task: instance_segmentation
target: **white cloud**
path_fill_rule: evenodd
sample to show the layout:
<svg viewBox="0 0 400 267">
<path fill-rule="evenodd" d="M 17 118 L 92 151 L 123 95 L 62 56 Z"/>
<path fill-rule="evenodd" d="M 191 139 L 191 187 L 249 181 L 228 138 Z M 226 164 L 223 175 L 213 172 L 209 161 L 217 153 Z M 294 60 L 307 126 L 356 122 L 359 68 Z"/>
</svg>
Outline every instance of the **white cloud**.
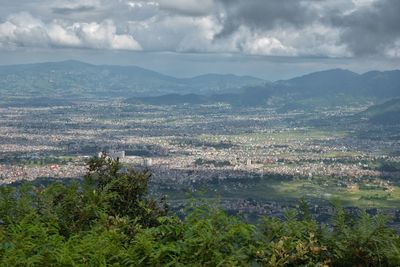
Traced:
<svg viewBox="0 0 400 267">
<path fill-rule="evenodd" d="M 128 35 L 114 35 L 113 40 L 112 38 L 111 46 L 113 49 L 132 50 L 142 50 L 142 49 L 140 45 L 132 36 Z"/>
<path fill-rule="evenodd" d="M 1 24 L 0 25 L 0 42 L 2 47 L 13 46 L 34 46 L 39 44 L 43 42 L 48 42 L 48 36 L 43 23 L 39 20 L 33 17 L 27 13 L 20 13 L 10 17 L 9 20 Z"/>
<path fill-rule="evenodd" d="M 346 46 L 338 42 L 339 30 L 327 27 L 320 24 L 315 24 L 301 29 L 291 28 L 279 28 L 267 31 L 255 31 L 241 25 L 238 30 L 229 36 L 223 38 L 219 38 L 211 42 L 211 49 L 220 52 L 226 52 L 241 53 L 253 55 L 272 56 L 307 56 L 311 55 L 318 56 L 341 57 L 347 57 L 351 55 Z"/>
<path fill-rule="evenodd" d="M 76 22 L 72 24 L 64 21 L 55 20 L 46 24 L 40 20 L 33 17 L 27 13 L 21 13 L 10 16 L 6 22 L 0 24 L 0 46 L 11 48 L 21 46 L 29 46 L 44 47 L 48 46 L 61 47 L 80 47 L 85 48 L 108 49 L 137 50 L 143 49 L 138 42 L 131 35 L 125 34 L 118 34 L 116 26 L 112 20 L 106 20 L 100 23 L 94 22 L 89 23 L 83 22 Z"/>
<path fill-rule="evenodd" d="M 141 46 L 139 44 L 132 36 L 124 34 L 120 35 L 116 34 L 116 26 L 111 20 L 107 20 L 99 24 L 95 22 L 89 23 L 74 23 L 71 28 L 76 35 L 87 47 L 100 48 L 116 49 L 137 50 L 141 50 Z"/>
<path fill-rule="evenodd" d="M 366 6 L 370 6 L 375 2 L 378 0 L 352 0 L 352 1 L 355 5 L 357 7 Z"/>
<path fill-rule="evenodd" d="M 73 47 L 79 47 L 82 43 L 81 41 L 71 29 L 65 28 L 55 23 L 53 23 L 46 29 L 48 30 L 48 34 L 52 43 L 56 45 L 62 46 Z"/>
<path fill-rule="evenodd" d="M 390 57 L 391 58 L 395 58 L 400 59 L 400 38 L 399 38 L 390 46 L 386 48 L 384 52 L 386 56 Z"/>
<path fill-rule="evenodd" d="M 365 23 L 356 16 L 349 15 L 356 10 L 376 10 L 384 5 L 379 3 L 397 3 L 396 0 L 343 0 L 327 1 L 301 0 L 294 7 L 291 0 L 275 4 L 270 1 L 222 0 L 33 0 L 18 0 L 2 6 L 0 13 L 0 47 L 49 47 L 53 48 L 64 47 L 103 49 L 187 52 L 236 53 L 277 56 L 313 56 L 348 57 L 369 54 L 391 57 L 398 57 L 399 43 L 395 41 L 398 36 L 398 22 L 394 8 L 392 13 L 389 7 Z M 358 42 L 359 37 L 355 38 L 354 44 L 347 40 L 346 29 L 358 29 L 361 34 L 375 42 Z M 357 53 L 356 48 L 370 43 L 370 47 L 363 53 Z M 393 18 L 387 23 L 378 23 L 390 16 L 391 12 Z M 358 17 L 371 17 L 370 13 L 364 13 Z M 383 29 L 389 29 L 392 31 L 385 35 Z M 347 23 L 341 18 L 348 15 Z M 268 8 L 268 17 L 264 11 Z M 17 13 L 26 10 L 30 12 Z"/>
<path fill-rule="evenodd" d="M 125 50 L 140 50 L 189 52 L 241 53 L 253 55 L 288 56 L 321 55 L 338 57 L 350 55 L 345 46 L 337 42 L 340 33 L 337 29 L 318 24 L 309 25 L 302 28 L 282 28 L 266 31 L 258 31 L 242 26 L 229 37 L 215 39 L 214 36 L 223 28 L 220 22 L 214 15 L 193 17 L 177 15 L 172 16 L 158 13 L 143 20 L 126 22 L 127 33 L 118 33 L 116 23 L 109 19 L 99 22 L 70 22 L 63 19 L 55 19 L 46 23 L 26 13 L 20 13 L 10 16 L 4 23 L 0 24 L 0 47 L 32 46 L 47 47 L 66 47 Z M 396 54 L 395 49 L 391 49 L 386 55 Z M 134 8 L 148 8 L 147 4 L 140 7 L 136 5 Z"/>
<path fill-rule="evenodd" d="M 294 48 L 283 45 L 277 38 L 265 36 L 266 37 L 257 37 L 252 40 L 248 40 L 245 44 L 243 50 L 247 53 L 255 55 L 274 55 L 287 56 L 291 56 L 296 54 L 296 50 Z"/>
<path fill-rule="evenodd" d="M 290 29 L 280 29 L 276 30 L 271 34 L 281 40 L 283 40 L 286 45 L 296 48 L 297 51 L 296 56 L 306 56 L 310 55 L 336 57 L 347 57 L 352 55 L 346 46 L 338 41 L 340 38 L 340 32 L 337 28 L 329 27 L 319 23 L 315 23 L 298 30 Z"/>
<path fill-rule="evenodd" d="M 142 45 L 146 50 L 159 51 L 177 51 L 181 52 L 192 51 L 205 51 L 210 49 L 214 34 L 218 31 L 219 27 L 213 19 L 212 17 L 199 17 L 175 16 L 164 16 L 160 15 L 141 21 L 131 21 L 128 26 L 130 31 Z"/>
<path fill-rule="evenodd" d="M 214 42 L 214 36 L 222 27 L 211 17 L 204 17 L 193 20 L 191 25 L 192 29 L 188 29 L 186 34 L 180 41 L 177 47 L 177 51 L 186 52 L 212 52 L 219 51 L 223 52 Z"/>
</svg>

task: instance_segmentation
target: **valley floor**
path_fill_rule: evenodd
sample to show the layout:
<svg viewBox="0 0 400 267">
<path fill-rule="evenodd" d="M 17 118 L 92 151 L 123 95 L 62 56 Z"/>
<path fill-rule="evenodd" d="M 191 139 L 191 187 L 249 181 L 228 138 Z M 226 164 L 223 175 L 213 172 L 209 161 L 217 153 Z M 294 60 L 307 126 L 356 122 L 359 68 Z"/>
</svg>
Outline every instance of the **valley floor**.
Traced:
<svg viewBox="0 0 400 267">
<path fill-rule="evenodd" d="M 367 107 L 361 106 L 326 108 L 313 111 L 297 110 L 285 113 L 278 113 L 275 107 L 241 109 L 222 104 L 208 105 L 152 106 L 128 104 L 118 100 L 108 101 L 75 101 L 72 105 L 48 107 L 4 107 L 0 109 L 0 184 L 15 183 L 21 179 L 32 180 L 39 178 L 80 178 L 85 172 L 85 159 L 104 151 L 119 158 L 124 164 L 138 168 L 149 168 L 152 173 L 151 192 L 165 194 L 178 208 L 185 200 L 188 194 L 196 194 L 201 191 L 208 197 L 219 196 L 225 207 L 233 212 L 278 213 L 289 206 L 295 206 L 301 197 L 311 202 L 315 207 L 316 216 L 327 209 L 330 200 L 339 199 L 348 207 L 366 208 L 371 210 L 382 209 L 400 221 L 400 145 L 399 126 L 378 126 L 359 119 L 355 115 Z"/>
</svg>

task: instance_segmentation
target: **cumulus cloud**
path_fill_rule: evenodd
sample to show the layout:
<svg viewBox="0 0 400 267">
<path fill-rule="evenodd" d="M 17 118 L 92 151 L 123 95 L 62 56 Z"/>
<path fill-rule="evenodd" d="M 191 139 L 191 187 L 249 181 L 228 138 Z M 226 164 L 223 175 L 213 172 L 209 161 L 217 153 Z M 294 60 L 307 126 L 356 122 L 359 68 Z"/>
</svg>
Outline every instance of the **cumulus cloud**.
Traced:
<svg viewBox="0 0 400 267">
<path fill-rule="evenodd" d="M 220 20 L 223 25 L 223 30 L 216 37 L 223 37 L 233 33 L 241 26 L 245 26 L 250 28 L 253 30 L 270 30 L 278 26 L 295 27 L 300 27 L 305 24 L 309 23 L 316 19 L 316 15 L 307 3 L 309 1 L 301 1 L 285 0 L 275 1 L 255 0 L 251 1 L 241 0 L 219 0 L 223 7 L 223 11 L 220 16 Z"/>
<path fill-rule="evenodd" d="M 26 46 L 71 47 L 83 48 L 186 52 L 239 53 L 254 55 L 281 56 L 362 57 L 371 55 L 399 58 L 400 32 L 400 1 L 396 0 L 254 0 L 66 0 L 27 0 L 13 1 L 7 0 L 0 11 L 0 47 Z"/>
<path fill-rule="evenodd" d="M 87 47 L 100 48 L 122 49 L 131 50 L 139 50 L 142 48 L 139 44 L 131 35 L 123 34 L 116 34 L 116 27 L 112 21 L 108 20 L 99 24 L 95 22 L 89 23 L 75 23 L 71 26 L 67 28 L 72 31 Z"/>
<path fill-rule="evenodd" d="M 131 22 L 129 25 L 129 30 L 147 50 L 156 51 L 167 51 L 190 52 L 210 52 L 215 51 L 215 47 L 212 44 L 214 35 L 220 28 L 216 23 L 214 17 L 195 17 L 195 18 L 183 16 L 161 16 L 159 17 L 155 17 L 139 22 Z"/>
<path fill-rule="evenodd" d="M 397 54 L 393 52 L 399 49 L 400 31 L 400 1 L 396 0 L 362 1 L 358 0 L 359 8 L 345 14 L 338 14 L 332 17 L 332 25 L 340 29 L 342 33 L 339 40 L 344 44 L 357 56 L 383 54 L 393 56 Z"/>
<path fill-rule="evenodd" d="M 291 47 L 288 47 L 282 44 L 277 38 L 270 36 L 271 37 L 266 36 L 262 36 L 257 38 L 251 39 L 246 41 L 244 45 L 244 51 L 246 51 L 250 54 L 257 55 L 273 55 L 290 56 L 296 54 L 295 49 Z"/>
<path fill-rule="evenodd" d="M 51 45 L 63 47 L 63 46 L 68 47 L 78 47 L 82 45 L 82 41 L 81 40 L 71 29 L 65 28 L 55 23 L 51 23 L 47 28 L 47 33 L 49 37 L 49 42 L 47 42 Z"/>
<path fill-rule="evenodd" d="M 214 38 L 219 39 L 224 39 L 239 32 L 243 32 L 242 28 L 246 27 L 253 33 L 246 41 L 247 45 L 242 45 L 242 51 L 248 51 L 252 54 L 257 53 L 271 55 L 309 55 L 341 57 L 373 55 L 377 56 L 398 57 L 400 34 L 400 0 L 356 0 L 350 1 L 346 0 L 328 1 L 304 0 L 295 1 L 291 0 L 270 1 L 258 0 L 251 1 L 241 0 L 218 0 L 223 8 L 219 18 L 223 28 Z M 254 39 L 254 35 L 262 37 Z"/>
<path fill-rule="evenodd" d="M 118 34 L 117 29 L 113 21 L 107 20 L 100 23 L 94 22 L 89 23 L 83 22 L 76 22 L 69 25 L 67 22 L 54 20 L 53 22 L 46 23 L 32 16 L 28 13 L 20 13 L 9 17 L 7 21 L 0 24 L 0 42 L 1 46 L 10 48 L 22 46 L 25 47 L 30 46 L 47 47 L 74 47 L 104 49 L 142 50 L 142 46 L 130 35 L 126 34 Z"/>
<path fill-rule="evenodd" d="M 49 37 L 46 30 L 43 22 L 33 17 L 27 13 L 21 13 L 10 17 L 9 20 L 1 24 L 0 25 L 0 42 L 2 47 L 13 46 L 35 46 L 40 45 L 49 41 Z"/>
</svg>

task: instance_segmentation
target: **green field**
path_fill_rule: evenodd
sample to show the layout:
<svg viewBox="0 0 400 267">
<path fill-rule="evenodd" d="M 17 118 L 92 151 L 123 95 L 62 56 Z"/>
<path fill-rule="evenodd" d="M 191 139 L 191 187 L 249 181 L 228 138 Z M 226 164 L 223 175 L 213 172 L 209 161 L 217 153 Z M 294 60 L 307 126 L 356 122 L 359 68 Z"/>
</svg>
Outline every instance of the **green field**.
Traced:
<svg viewBox="0 0 400 267">
<path fill-rule="evenodd" d="M 204 184 L 195 187 L 197 191 L 202 191 L 206 197 L 212 198 L 217 196 L 222 199 L 253 199 L 261 202 L 266 201 L 273 201 L 283 203 L 296 203 L 301 199 L 307 199 L 314 203 L 329 202 L 336 200 L 340 200 L 344 206 L 348 206 L 364 208 L 398 208 L 400 205 L 400 187 L 394 185 L 392 193 L 386 192 L 382 189 L 353 189 L 335 186 L 330 183 L 326 186 L 320 185 L 314 181 L 299 179 L 295 179 L 291 181 L 279 181 L 272 179 L 260 179 L 254 180 L 250 178 L 248 182 L 245 183 L 226 181 L 217 184 L 213 183 L 208 185 Z M 186 198 L 185 190 L 174 190 L 164 191 L 163 193 L 167 194 L 170 199 L 175 200 Z"/>
</svg>

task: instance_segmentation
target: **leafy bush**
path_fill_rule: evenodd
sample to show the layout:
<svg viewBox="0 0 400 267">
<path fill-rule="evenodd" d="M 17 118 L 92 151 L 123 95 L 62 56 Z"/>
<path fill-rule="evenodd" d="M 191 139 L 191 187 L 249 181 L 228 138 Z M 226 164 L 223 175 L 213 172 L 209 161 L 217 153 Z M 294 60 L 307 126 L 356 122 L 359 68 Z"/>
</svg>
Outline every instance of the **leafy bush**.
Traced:
<svg viewBox="0 0 400 267">
<path fill-rule="evenodd" d="M 38 187 L 28 184 L 17 187 L 0 187 L 0 266 L 186 266 L 400 266 L 400 239 L 394 230 L 388 227 L 386 218 L 380 215 L 374 216 L 361 212 L 357 215 L 349 215 L 340 206 L 336 206 L 330 225 L 324 225 L 311 218 L 306 202 L 301 202 L 299 211 L 287 211 L 283 219 L 264 217 L 257 226 L 247 223 L 237 217 L 228 215 L 217 206 L 209 203 L 194 202 L 188 206 L 185 218 L 181 219 L 168 211 L 164 203 L 148 197 L 147 190 L 150 173 L 126 169 L 117 161 L 103 157 L 91 159 L 88 163 L 88 171 L 82 183 L 75 182 L 68 184 L 55 183 L 45 186 Z"/>
</svg>

